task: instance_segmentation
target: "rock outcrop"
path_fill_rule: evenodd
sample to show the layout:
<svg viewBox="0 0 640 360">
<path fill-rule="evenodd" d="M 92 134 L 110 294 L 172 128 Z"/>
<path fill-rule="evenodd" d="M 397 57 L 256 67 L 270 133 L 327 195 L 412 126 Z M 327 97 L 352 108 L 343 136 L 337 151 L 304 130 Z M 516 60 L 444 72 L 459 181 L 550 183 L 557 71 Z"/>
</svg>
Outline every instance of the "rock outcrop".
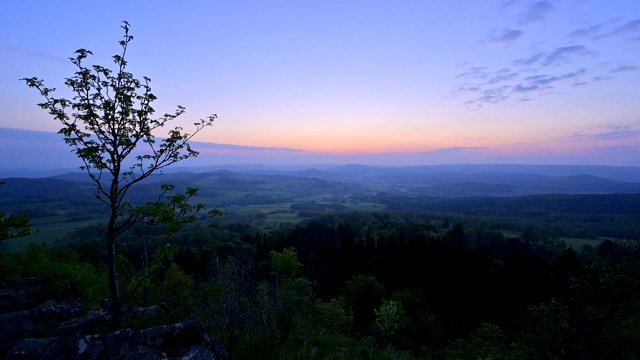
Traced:
<svg viewBox="0 0 640 360">
<path fill-rule="evenodd" d="M 46 298 L 50 290 L 38 279 L 26 279 L 8 284 L 0 284 L 0 358 L 11 359 L 83 359 L 134 360 L 157 359 L 188 359 L 201 360 L 227 357 L 225 351 L 215 342 L 198 321 L 191 321 L 134 331 L 129 329 L 113 332 L 100 331 L 108 327 L 108 314 L 104 309 L 93 311 L 83 311 L 80 303 L 76 301 L 55 302 Z"/>
</svg>

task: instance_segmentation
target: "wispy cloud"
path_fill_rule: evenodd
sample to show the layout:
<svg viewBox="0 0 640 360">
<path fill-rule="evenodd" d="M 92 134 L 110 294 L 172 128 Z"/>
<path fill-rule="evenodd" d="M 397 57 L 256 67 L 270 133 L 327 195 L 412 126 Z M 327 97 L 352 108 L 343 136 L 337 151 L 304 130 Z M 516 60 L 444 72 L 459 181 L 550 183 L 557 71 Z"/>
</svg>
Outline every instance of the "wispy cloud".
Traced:
<svg viewBox="0 0 640 360">
<path fill-rule="evenodd" d="M 621 125 L 619 126 L 613 126 L 609 127 L 603 132 L 597 133 L 593 135 L 594 138 L 599 139 L 619 139 L 636 138 L 640 138 L 640 131 L 626 125 Z"/>
<path fill-rule="evenodd" d="M 56 56 L 29 49 L 22 48 L 3 44 L 0 44 L 0 50 L 2 50 L 13 53 L 27 56 L 32 57 L 42 58 L 55 61 L 67 63 L 69 62 L 69 59 Z"/>
<path fill-rule="evenodd" d="M 589 49 L 583 45 L 574 45 L 570 46 L 558 47 L 549 52 L 538 52 L 528 57 L 514 60 L 512 63 L 519 66 L 527 66 L 538 65 L 547 66 L 567 63 L 571 61 L 572 58 L 588 56 L 595 57 L 599 54 L 598 53 Z"/>
<path fill-rule="evenodd" d="M 486 89 L 482 90 L 480 96 L 473 99 L 465 102 L 464 105 L 472 107 L 482 106 L 484 104 L 495 104 L 500 103 L 506 101 L 509 97 L 509 93 L 512 87 L 507 85 L 501 87 Z"/>
<path fill-rule="evenodd" d="M 494 84 L 505 81 L 511 80 L 517 77 L 518 76 L 518 72 L 512 71 L 511 69 L 507 68 L 503 68 L 493 73 L 487 82 L 487 84 Z"/>
<path fill-rule="evenodd" d="M 596 76 L 592 78 L 592 81 L 595 82 L 609 80 L 613 79 L 613 77 L 607 76 Z"/>
<path fill-rule="evenodd" d="M 497 44 L 504 45 L 508 45 L 514 42 L 520 38 L 524 33 L 523 31 L 515 29 L 506 28 L 500 31 L 496 31 L 489 35 L 487 41 Z"/>
<path fill-rule="evenodd" d="M 521 0 L 510 0 L 506 1 L 499 6 L 501 8 L 508 9 L 512 8 L 516 6 L 523 1 Z"/>
<path fill-rule="evenodd" d="M 623 35 L 627 35 L 632 34 L 630 35 L 640 36 L 640 19 L 636 19 L 627 22 L 622 25 L 617 27 L 612 30 L 599 35 L 594 38 L 599 39 L 614 36 Z M 638 37 L 635 38 L 637 41 Z"/>
<path fill-rule="evenodd" d="M 456 79 L 463 79 L 468 81 L 481 80 L 486 80 L 489 76 L 489 75 L 487 71 L 487 67 L 470 67 L 470 68 L 466 70 L 466 71 L 455 76 Z"/>
<path fill-rule="evenodd" d="M 193 146 L 200 149 L 219 150 L 249 151 L 263 151 L 286 152 L 302 152 L 302 150 L 295 149 L 291 148 L 281 147 L 259 147 L 239 145 L 224 144 L 203 142 L 192 142 Z"/>
<path fill-rule="evenodd" d="M 630 65 L 622 64 L 624 65 L 620 65 L 610 71 L 610 73 L 627 72 L 640 70 L 640 67 L 634 65 Z"/>
<path fill-rule="evenodd" d="M 474 86 L 468 84 L 460 86 L 459 89 L 470 90 L 478 90 L 478 87 L 487 84 L 495 84 L 504 81 L 510 80 L 518 76 L 518 73 L 508 68 L 504 68 L 493 72 L 488 72 L 488 67 L 471 67 L 466 71 L 455 76 L 455 78 L 464 80 L 474 82 Z"/>
<path fill-rule="evenodd" d="M 523 79 L 526 84 L 525 86 L 529 87 L 533 85 L 542 86 L 548 85 L 552 83 L 560 81 L 577 77 L 586 73 L 586 70 L 582 69 L 574 72 L 566 73 L 558 75 L 535 75 L 526 77 Z"/>
<path fill-rule="evenodd" d="M 512 13 L 513 18 L 504 20 L 517 23 L 519 28 L 507 27 L 498 27 L 485 38 L 486 42 L 508 46 L 516 42 L 518 46 L 511 47 L 507 53 L 512 54 L 523 44 L 521 40 L 526 32 L 534 47 L 528 51 L 505 59 L 505 63 L 510 65 L 497 70 L 484 66 L 472 66 L 455 77 L 463 83 L 456 86 L 452 93 L 461 96 L 467 97 L 464 105 L 471 107 L 508 102 L 532 101 L 541 96 L 560 93 L 552 90 L 562 87 L 571 87 L 586 86 L 601 81 L 613 79 L 614 74 L 640 70 L 640 64 L 628 61 L 617 64 L 598 64 L 593 60 L 607 54 L 606 49 L 599 47 L 592 41 L 598 38 L 636 34 L 640 40 L 640 19 L 624 22 L 618 18 L 600 22 L 572 31 L 569 36 L 571 42 L 555 47 L 546 47 L 544 42 L 535 42 L 536 32 L 527 31 L 528 24 L 548 20 L 559 4 L 552 0 L 501 0 L 498 5 L 498 9 Z M 576 43 L 581 37 L 586 39 Z"/>
<path fill-rule="evenodd" d="M 486 147 L 452 147 L 448 148 L 441 148 L 429 151 L 424 152 L 420 152 L 417 154 L 434 154 L 455 153 L 460 153 L 476 151 L 483 150 L 487 150 L 490 148 Z"/>
<path fill-rule="evenodd" d="M 614 26 L 620 23 L 620 19 L 612 19 L 607 21 L 592 25 L 588 27 L 574 30 L 568 34 L 571 37 L 583 37 L 595 39 L 601 39 L 618 36 L 631 36 L 633 40 L 640 41 L 640 19 L 636 19 L 628 21 L 620 25 Z"/>
<path fill-rule="evenodd" d="M 570 58 L 574 57 L 589 56 L 598 56 L 597 52 L 588 49 L 583 45 L 576 45 L 572 46 L 559 47 L 555 49 L 550 53 L 544 57 L 543 65 L 550 65 L 555 64 L 561 62 L 567 62 Z"/>
<path fill-rule="evenodd" d="M 612 140 L 628 139 L 631 138 L 640 138 L 640 130 L 634 127 L 623 124 L 621 125 L 610 125 L 595 129 L 577 131 L 568 137 L 578 139 Z"/>
<path fill-rule="evenodd" d="M 518 23 L 522 25 L 545 20 L 547 14 L 555 8 L 551 2 L 547 1 L 533 1 L 527 3 L 525 9 L 519 14 L 518 19 Z"/>
<path fill-rule="evenodd" d="M 519 74 L 508 69 L 503 69 L 495 73 L 504 77 L 496 76 L 496 79 L 501 79 L 494 83 L 487 81 L 471 86 L 461 86 L 454 92 L 459 93 L 465 92 L 477 94 L 475 98 L 467 101 L 464 104 L 471 107 L 482 106 L 482 104 L 495 104 L 507 101 L 511 99 L 512 95 L 517 95 L 517 100 L 521 102 L 534 100 L 533 96 L 539 96 L 543 95 L 553 88 L 555 83 L 578 79 L 587 72 L 584 68 L 571 72 L 559 74 L 542 74 L 527 76 L 521 79 L 516 83 L 507 84 L 499 86 L 491 86 L 500 81 L 517 80 Z M 526 98 L 520 96 L 527 93 Z M 581 85 L 587 85 L 586 81 Z M 573 86 L 577 86 L 574 82 Z"/>
<path fill-rule="evenodd" d="M 537 84 L 523 85 L 525 84 L 517 84 L 513 89 L 514 92 L 521 93 L 525 93 L 527 92 L 539 90 L 540 86 Z"/>
<path fill-rule="evenodd" d="M 524 66 L 530 66 L 535 64 L 539 62 L 544 58 L 545 54 L 541 52 L 539 52 L 526 58 L 522 58 L 512 61 L 513 65 Z"/>
<path fill-rule="evenodd" d="M 569 33 L 568 36 L 573 37 L 592 37 L 596 35 L 607 23 L 605 22 L 606 23 L 602 23 L 590 26 L 586 28 L 583 28 L 575 30 Z"/>
</svg>

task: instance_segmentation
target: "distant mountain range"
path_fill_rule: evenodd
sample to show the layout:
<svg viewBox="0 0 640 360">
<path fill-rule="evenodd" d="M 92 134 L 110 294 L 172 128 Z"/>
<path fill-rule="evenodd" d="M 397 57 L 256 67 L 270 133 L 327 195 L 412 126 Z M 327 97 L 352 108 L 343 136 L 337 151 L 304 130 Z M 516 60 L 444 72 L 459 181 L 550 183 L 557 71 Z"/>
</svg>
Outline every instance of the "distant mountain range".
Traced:
<svg viewBox="0 0 640 360">
<path fill-rule="evenodd" d="M 370 193 L 389 193 L 420 196 L 457 197 L 466 196 L 512 196 L 559 193 L 568 194 L 585 194 L 640 193 L 640 167 L 578 166 L 494 165 L 453 165 L 406 167 L 376 167 L 351 164 L 342 166 L 297 167 L 250 165 L 221 166 L 216 168 L 176 168 L 174 172 L 168 172 L 146 179 L 145 184 L 174 183 L 183 185 L 196 184 L 219 184 L 218 179 L 226 178 L 256 180 L 280 185 L 296 178 L 315 180 L 317 186 L 330 188 L 329 184 L 341 183 L 351 186 L 354 191 Z M 85 183 L 89 183 L 88 175 L 80 172 L 67 172 L 52 176 L 47 172 L 25 172 L 15 171 L 0 174 L 4 179 L 11 178 L 13 183 L 21 177 Z M 38 187 L 38 181 L 28 181 L 31 186 Z"/>
<path fill-rule="evenodd" d="M 382 191 L 395 192 L 418 195 L 443 196 L 509 196 L 556 193 L 575 194 L 619 193 L 640 193 L 640 168 L 630 167 L 584 166 L 545 166 L 523 165 L 455 165 L 404 167 L 374 167 L 358 165 L 346 165 L 344 166 L 283 172 L 273 171 L 269 172 L 301 177 L 314 178 L 325 180 L 351 183 L 369 187 Z"/>
</svg>

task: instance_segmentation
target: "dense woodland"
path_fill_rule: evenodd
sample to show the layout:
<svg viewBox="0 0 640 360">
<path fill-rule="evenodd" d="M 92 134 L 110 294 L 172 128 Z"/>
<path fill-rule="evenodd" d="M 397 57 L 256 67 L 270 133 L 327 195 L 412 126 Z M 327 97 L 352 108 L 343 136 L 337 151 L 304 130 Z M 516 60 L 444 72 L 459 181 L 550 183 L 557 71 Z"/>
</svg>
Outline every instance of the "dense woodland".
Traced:
<svg viewBox="0 0 640 360">
<path fill-rule="evenodd" d="M 119 282 L 126 292 L 124 326 L 135 329 L 193 319 L 201 321 L 234 359 L 272 358 L 277 359 L 485 359 L 567 359 L 638 358 L 637 344 L 640 337 L 640 250 L 632 228 L 627 228 L 627 240 L 605 239 L 572 247 L 531 225 L 512 237 L 488 227 L 489 217 L 466 216 L 431 212 L 393 210 L 365 212 L 325 209 L 325 214 L 268 232 L 249 222 L 222 217 L 202 219 L 167 237 L 160 226 L 137 225 L 120 239 L 117 259 Z M 80 228 L 56 245 L 31 245 L 22 253 L 0 252 L 0 282 L 37 275 L 52 283 L 58 297 L 79 297 L 87 310 L 98 306 L 101 299 L 108 298 L 106 256 L 98 226 Z M 137 316 L 133 309 L 162 303 L 165 313 L 159 318 Z M 418 204 L 402 201 L 408 209 Z"/>
</svg>

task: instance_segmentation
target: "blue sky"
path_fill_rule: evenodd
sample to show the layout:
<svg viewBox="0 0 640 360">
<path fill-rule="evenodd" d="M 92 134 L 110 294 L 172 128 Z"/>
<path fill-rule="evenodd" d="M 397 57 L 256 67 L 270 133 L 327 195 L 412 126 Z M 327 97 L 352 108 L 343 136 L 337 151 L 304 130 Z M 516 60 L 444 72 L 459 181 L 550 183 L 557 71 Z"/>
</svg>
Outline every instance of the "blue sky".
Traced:
<svg viewBox="0 0 640 360">
<path fill-rule="evenodd" d="M 178 103 L 188 110 L 177 124 L 186 126 L 215 112 L 219 117 L 215 125 L 198 135 L 197 141 L 233 146 L 202 146 L 202 162 L 356 162 L 374 164 L 512 163 L 640 165 L 640 0 L 589 1 L 581 0 L 553 1 L 190 1 L 22 1 L 4 0 L 0 14 L 0 107 L 0 128 L 57 132 L 59 126 L 35 104 L 42 99 L 17 79 L 35 75 L 64 94 L 63 78 L 71 76 L 75 68 L 66 60 L 78 48 L 89 48 L 96 54 L 88 61 L 108 66 L 122 36 L 121 20 L 130 21 L 133 38 L 128 55 L 131 73 L 151 77 L 158 113 L 172 111 Z"/>
</svg>

